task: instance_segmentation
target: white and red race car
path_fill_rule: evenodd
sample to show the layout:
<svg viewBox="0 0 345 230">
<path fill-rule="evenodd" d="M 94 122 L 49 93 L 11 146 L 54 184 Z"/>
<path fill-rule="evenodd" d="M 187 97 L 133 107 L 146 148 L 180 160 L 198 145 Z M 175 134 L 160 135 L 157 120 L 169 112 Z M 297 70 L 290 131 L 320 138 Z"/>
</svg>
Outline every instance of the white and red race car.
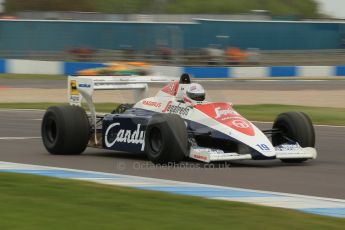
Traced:
<svg viewBox="0 0 345 230">
<path fill-rule="evenodd" d="M 272 130 L 261 130 L 234 110 L 231 103 L 221 102 L 206 102 L 199 85 L 191 83 L 189 75 L 183 74 L 179 80 L 172 81 L 164 87 L 153 97 L 146 97 L 147 89 L 147 82 L 166 82 L 167 79 L 130 78 L 122 79 L 114 77 L 69 77 L 68 86 L 70 106 L 49 107 L 44 116 L 41 129 L 43 142 L 47 150 L 52 154 L 81 154 L 87 146 L 131 153 L 144 153 L 153 163 L 160 163 L 179 162 L 188 157 L 204 162 L 246 160 L 280 159 L 285 162 L 297 163 L 316 158 L 317 154 L 315 147 L 315 133 L 311 120 L 306 114 L 299 112 L 289 112 L 280 114 L 273 123 Z M 109 89 L 136 89 L 137 103 L 131 106 L 127 104 L 121 105 L 110 114 L 97 114 L 93 103 L 92 96 L 95 90 L 106 90 Z M 83 98 L 87 101 L 90 112 L 88 115 L 80 106 Z M 194 90 L 199 99 L 193 100 L 187 93 Z"/>
</svg>

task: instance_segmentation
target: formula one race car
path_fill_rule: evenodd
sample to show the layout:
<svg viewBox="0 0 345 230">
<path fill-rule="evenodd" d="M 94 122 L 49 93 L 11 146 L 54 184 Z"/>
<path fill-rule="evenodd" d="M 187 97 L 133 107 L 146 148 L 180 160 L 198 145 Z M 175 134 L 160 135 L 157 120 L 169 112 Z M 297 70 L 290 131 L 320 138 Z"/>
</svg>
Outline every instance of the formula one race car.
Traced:
<svg viewBox="0 0 345 230">
<path fill-rule="evenodd" d="M 179 162 L 188 157 L 205 162 L 243 160 L 251 159 L 255 160 L 274 159 L 280 159 L 284 162 L 290 162 L 297 163 L 316 158 L 315 139 L 314 129 L 310 118 L 302 112 L 288 112 L 280 114 L 273 123 L 272 129 L 262 131 L 235 111 L 230 103 L 222 102 L 205 102 L 205 93 L 202 86 L 191 82 L 189 75 L 183 74 L 179 80 L 173 81 L 164 87 L 153 97 L 146 98 L 147 82 L 166 82 L 166 79 L 161 80 L 137 77 L 122 79 L 115 77 L 69 77 L 69 106 L 49 107 L 43 118 L 41 130 L 44 145 L 50 154 L 81 154 L 87 146 L 130 153 L 144 153 L 152 162 L 157 163 Z M 97 114 L 92 99 L 93 91 L 104 89 L 136 89 L 137 103 L 133 105 L 122 104 L 110 114 Z M 86 101 L 91 112 L 87 114 L 80 106 L 83 97 Z"/>
</svg>

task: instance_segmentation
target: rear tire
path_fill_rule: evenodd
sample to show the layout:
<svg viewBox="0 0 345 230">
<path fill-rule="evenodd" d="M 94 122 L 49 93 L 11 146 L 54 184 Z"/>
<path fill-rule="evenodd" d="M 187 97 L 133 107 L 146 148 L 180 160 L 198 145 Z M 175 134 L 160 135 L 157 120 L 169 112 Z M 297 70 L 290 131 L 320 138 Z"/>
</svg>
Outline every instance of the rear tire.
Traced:
<svg viewBox="0 0 345 230">
<path fill-rule="evenodd" d="M 153 163 L 158 164 L 163 164 L 171 162 L 179 162 L 185 158 L 188 154 L 189 147 L 188 144 L 188 136 L 186 126 L 183 119 L 179 116 L 174 114 L 154 114 L 150 120 L 147 127 L 145 137 L 145 151 L 147 156 Z"/>
<path fill-rule="evenodd" d="M 56 106 L 52 107 L 49 107 L 44 115 L 41 128 L 41 132 L 43 143 L 48 152 L 52 154 L 67 155 L 73 155 L 80 154 L 86 149 L 89 139 L 90 128 L 89 121 L 85 112 L 81 107 L 73 106 Z"/>
<path fill-rule="evenodd" d="M 309 147 L 315 147 L 315 132 L 311 120 L 305 113 L 299 112 L 287 112 L 279 115 L 274 122 L 273 129 L 278 129 L 283 133 L 279 134 L 272 135 L 272 142 L 273 146 L 277 146 L 286 142 L 286 139 L 284 139 L 284 136 L 292 140 L 297 142 L 302 148 Z M 300 159 L 281 159 L 282 162 L 291 163 L 300 163 L 309 159 L 302 158 Z"/>
</svg>

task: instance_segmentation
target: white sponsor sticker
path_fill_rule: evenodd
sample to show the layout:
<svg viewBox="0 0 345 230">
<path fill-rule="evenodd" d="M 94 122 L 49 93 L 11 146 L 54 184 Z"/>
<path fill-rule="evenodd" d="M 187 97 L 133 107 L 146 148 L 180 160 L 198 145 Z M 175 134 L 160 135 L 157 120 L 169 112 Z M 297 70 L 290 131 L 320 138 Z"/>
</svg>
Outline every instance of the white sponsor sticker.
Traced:
<svg viewBox="0 0 345 230">
<path fill-rule="evenodd" d="M 299 144 L 281 144 L 283 145 L 276 146 L 275 149 L 277 151 L 284 151 L 300 153 L 301 148 Z"/>
<path fill-rule="evenodd" d="M 220 109 L 222 108 L 219 107 L 215 108 L 216 117 L 214 118 L 219 118 L 223 116 L 232 115 L 237 115 L 237 114 L 233 109 L 229 108 L 225 109 Z"/>
</svg>

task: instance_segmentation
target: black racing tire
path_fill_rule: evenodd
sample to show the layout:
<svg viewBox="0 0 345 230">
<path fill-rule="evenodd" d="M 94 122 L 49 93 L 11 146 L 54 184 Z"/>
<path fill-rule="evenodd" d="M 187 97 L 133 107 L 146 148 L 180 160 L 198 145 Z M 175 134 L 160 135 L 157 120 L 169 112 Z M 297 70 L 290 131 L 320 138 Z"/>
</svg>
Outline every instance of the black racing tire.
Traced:
<svg viewBox="0 0 345 230">
<path fill-rule="evenodd" d="M 74 155 L 81 154 L 86 148 L 88 144 L 90 133 L 90 127 L 88 118 L 84 109 L 80 107 L 76 106 L 54 106 L 48 108 L 43 118 L 41 128 L 41 134 L 44 145 L 48 152 L 52 154 L 63 155 Z"/>
<path fill-rule="evenodd" d="M 154 114 L 148 123 L 145 135 L 145 152 L 147 156 L 153 163 L 158 164 L 164 164 L 173 162 L 177 163 L 183 160 L 187 156 L 189 151 L 188 136 L 186 126 L 183 119 L 179 115 L 171 114 Z"/>
<path fill-rule="evenodd" d="M 315 131 L 311 120 L 307 114 L 300 112 L 287 112 L 279 115 L 274 122 L 273 129 L 277 129 L 282 132 L 279 134 L 274 134 L 272 137 L 272 142 L 273 146 L 277 146 L 286 142 L 283 136 L 287 137 L 292 140 L 296 141 L 302 148 L 309 147 L 315 147 Z M 300 163 L 309 159 L 302 158 L 300 159 L 281 159 L 282 162 L 291 163 Z"/>
</svg>

